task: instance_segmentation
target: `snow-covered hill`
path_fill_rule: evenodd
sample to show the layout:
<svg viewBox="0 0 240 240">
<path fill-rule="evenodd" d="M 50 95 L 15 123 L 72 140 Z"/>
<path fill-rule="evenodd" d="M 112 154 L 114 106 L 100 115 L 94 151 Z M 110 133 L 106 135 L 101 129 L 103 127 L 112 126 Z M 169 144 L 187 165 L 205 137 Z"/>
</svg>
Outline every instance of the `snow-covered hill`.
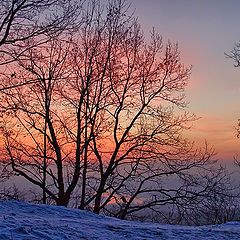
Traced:
<svg viewBox="0 0 240 240">
<path fill-rule="evenodd" d="M 181 239 L 185 240 L 206 239 L 219 240 L 224 239 L 229 240 L 240 239 L 240 222 L 231 222 L 226 224 L 215 226 L 208 226 L 194 227 L 167 225 L 124 221 L 103 216 L 96 215 L 92 213 L 75 209 L 70 209 L 63 207 L 40 205 L 34 205 L 22 202 L 10 201 L 0 201 L 0 239 L 3 240 L 51 240 L 79 240 L 83 239 L 87 240 L 97 239 L 108 240 L 145 239 L 170 239 L 168 240 Z"/>
</svg>

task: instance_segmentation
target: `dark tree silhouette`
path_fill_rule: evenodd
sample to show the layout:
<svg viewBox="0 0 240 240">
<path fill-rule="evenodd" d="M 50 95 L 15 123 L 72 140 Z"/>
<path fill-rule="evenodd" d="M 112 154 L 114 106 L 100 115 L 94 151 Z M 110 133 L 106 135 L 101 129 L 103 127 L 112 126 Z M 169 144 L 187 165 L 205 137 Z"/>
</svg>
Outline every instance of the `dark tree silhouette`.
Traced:
<svg viewBox="0 0 240 240">
<path fill-rule="evenodd" d="M 16 74 L 16 70 L 14 67 L 15 61 L 23 56 L 30 49 L 50 41 L 54 37 L 61 35 L 65 35 L 66 36 L 74 32 L 81 22 L 82 21 L 81 14 L 83 1 L 79 0 L 61 1 L 63 0 L 43 0 L 39 1 L 25 0 L 2 0 L 0 8 L 0 54 L 1 58 L 0 63 L 0 91 L 18 87 L 29 84 L 33 84 L 36 79 L 22 82 L 16 81 L 15 83 Z M 4 168 L 4 177 L 9 176 L 6 172 Z"/>
<path fill-rule="evenodd" d="M 73 194 L 80 196 L 79 209 L 91 209 L 96 213 L 104 212 L 110 215 L 125 218 L 146 208 L 158 212 L 160 206 L 167 204 L 177 204 L 180 208 L 182 202 L 190 201 L 209 192 L 210 186 L 202 187 L 198 181 L 202 169 L 207 172 L 213 171 L 211 158 L 215 154 L 211 148 L 196 149 L 193 143 L 184 138 L 183 134 L 196 119 L 194 115 L 185 111 L 187 104 L 185 100 L 184 91 L 189 79 L 191 68 L 181 63 L 178 45 L 170 42 L 164 43 L 161 37 L 153 29 L 149 43 L 145 40 L 137 20 L 128 12 L 129 6 L 124 0 L 109 0 L 105 6 L 96 0 L 87 2 L 82 16 L 84 20 L 75 33 L 67 38 L 64 34 L 56 36 L 46 43 L 27 49 L 16 62 L 15 70 L 4 74 L 4 89 L 1 94 L 2 99 L 0 106 L 4 112 L 2 129 L 5 140 L 6 164 L 17 174 L 22 176 L 42 189 L 44 199 L 48 196 L 59 205 L 67 206 Z M 167 183 L 173 180 L 177 183 L 172 187 Z M 22 87 L 8 88 L 9 84 Z M 76 190 L 78 184 L 80 191 Z"/>
<path fill-rule="evenodd" d="M 164 44 L 161 37 L 152 30 L 150 43 L 146 43 L 143 36 L 139 25 L 133 17 L 127 15 L 128 6 L 122 1 L 113 1 L 108 7 L 106 18 L 102 19 L 101 8 L 96 8 L 90 13 L 89 21 L 81 27 L 75 53 L 74 64 L 79 80 L 65 82 L 63 98 L 73 107 L 78 106 L 77 103 L 82 96 L 82 89 L 87 89 L 84 98 L 86 105 L 85 118 L 87 135 L 91 137 L 88 144 L 89 156 L 85 155 L 85 160 L 83 166 L 83 176 L 81 184 L 82 191 L 80 208 L 92 207 L 94 212 L 98 213 L 103 210 L 110 212 L 108 205 L 114 203 L 119 205 L 119 211 L 114 215 L 123 218 L 129 214 L 146 208 L 150 208 L 185 197 L 189 187 L 186 183 L 190 175 L 190 170 L 201 168 L 207 168 L 213 153 L 212 149 L 195 150 L 191 142 L 182 137 L 183 129 L 188 128 L 188 124 L 197 118 L 193 115 L 184 112 L 180 114 L 175 113 L 175 109 L 184 109 L 186 105 L 183 92 L 189 78 L 190 69 L 181 64 L 177 44 L 168 43 Z M 169 189 L 163 186 L 163 178 L 169 176 L 173 176 L 183 183 L 178 189 Z M 138 200 L 146 197 L 146 201 Z"/>
<path fill-rule="evenodd" d="M 232 59 L 234 63 L 234 67 L 238 67 L 237 68 L 240 66 L 240 42 L 236 42 L 238 43 L 235 43 L 233 49 L 229 52 L 231 53 L 225 53 L 226 57 Z M 239 139 L 240 135 L 240 119 L 238 119 L 238 122 L 235 128 L 236 130 L 236 134 Z M 234 156 L 236 164 L 239 166 L 240 166 L 240 163 L 238 159 L 238 155 Z"/>
<path fill-rule="evenodd" d="M 54 87 L 58 81 L 66 76 L 66 72 L 69 66 L 66 60 L 66 50 L 59 41 L 51 40 L 44 46 L 29 49 L 24 55 L 25 59 L 18 59 L 19 68 L 18 75 L 18 81 L 24 83 L 29 80 L 35 83 L 21 86 L 23 87 L 13 88 L 3 91 L 4 96 L 6 96 L 6 105 L 1 105 L 5 113 L 3 117 L 5 122 L 18 123 L 8 132 L 7 125 L 3 125 L 3 129 L 5 138 L 6 149 L 10 158 L 13 171 L 42 188 L 44 192 L 44 200 L 46 193 L 52 197 L 59 205 L 66 205 L 70 197 L 70 192 L 64 193 L 63 158 L 66 157 L 61 154 L 58 133 L 54 127 L 56 122 L 58 126 L 57 120 L 51 109 L 51 105 L 56 108 L 57 100 L 54 96 Z M 50 189 L 54 191 L 54 187 L 49 188 L 47 184 L 47 174 L 52 180 L 51 184 L 59 190 L 56 196 Z M 50 169 L 47 167 L 53 163 L 56 165 L 57 169 Z M 54 105 L 51 103 L 55 100 Z"/>
<path fill-rule="evenodd" d="M 8 71 L 6 64 L 13 62 L 24 54 L 30 48 L 44 43 L 48 41 L 53 37 L 61 34 L 73 32 L 78 27 L 82 20 L 80 16 L 82 3 L 84 1 L 78 0 L 63 1 L 61 0 L 6 0 L 2 0 L 0 8 L 0 54 L 1 58 L 0 63 L 1 69 L 1 73 Z M 4 87 L 1 83 L 0 90 L 11 87 L 17 87 L 18 85 Z M 15 78 L 15 72 L 11 72 L 11 77 Z M 28 82 L 24 84 L 32 83 Z"/>
<path fill-rule="evenodd" d="M 236 43 L 235 42 L 233 49 L 229 52 L 231 53 L 225 53 L 226 57 L 232 59 L 234 62 L 234 67 L 239 67 L 240 65 L 240 42 Z"/>
</svg>

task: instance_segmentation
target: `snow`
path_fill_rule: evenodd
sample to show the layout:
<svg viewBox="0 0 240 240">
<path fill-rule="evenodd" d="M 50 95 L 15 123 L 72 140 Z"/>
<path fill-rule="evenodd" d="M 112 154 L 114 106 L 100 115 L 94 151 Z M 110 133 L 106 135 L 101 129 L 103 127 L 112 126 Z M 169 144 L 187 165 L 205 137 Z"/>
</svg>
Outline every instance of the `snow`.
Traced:
<svg viewBox="0 0 240 240">
<path fill-rule="evenodd" d="M 212 226 L 201 226 L 199 227 L 146 223 L 125 221 L 100 215 L 96 215 L 90 212 L 56 206 L 40 205 L 35 205 L 27 203 L 14 201 L 0 201 L 0 240 L 74 240 L 78 240 L 82 239 L 87 240 L 101 239 L 106 240 L 116 240 L 159 239 L 170 240 L 179 239 L 185 240 L 189 239 L 194 240 L 206 239 L 219 240 L 224 239 L 229 240 L 240 239 L 240 222 L 230 222 L 225 224 Z"/>
</svg>

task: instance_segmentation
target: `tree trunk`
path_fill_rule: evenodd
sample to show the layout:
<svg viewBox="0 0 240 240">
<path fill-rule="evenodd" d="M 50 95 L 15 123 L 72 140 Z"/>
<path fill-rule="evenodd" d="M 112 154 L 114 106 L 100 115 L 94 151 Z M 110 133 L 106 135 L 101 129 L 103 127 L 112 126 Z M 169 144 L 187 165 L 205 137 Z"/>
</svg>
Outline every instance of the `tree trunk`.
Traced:
<svg viewBox="0 0 240 240">
<path fill-rule="evenodd" d="M 47 142 L 46 144 L 47 138 L 46 138 L 47 122 L 45 117 L 44 134 L 44 152 L 43 167 L 43 200 L 42 200 L 44 205 L 45 203 L 46 205 L 46 197 L 47 199 L 46 192 L 46 172 L 47 168 L 46 155 L 46 146 Z"/>
<path fill-rule="evenodd" d="M 96 199 L 95 197 L 94 211 L 92 211 L 96 214 L 99 214 L 101 209 L 101 200 L 105 185 L 106 179 L 106 177 L 103 177 L 101 180 L 100 185 L 97 192 Z"/>
<path fill-rule="evenodd" d="M 85 202 L 86 188 L 87 172 L 88 162 L 87 164 L 88 146 L 88 120 L 87 118 L 88 114 L 88 110 L 89 104 L 88 106 L 89 96 L 88 87 L 89 75 L 87 78 L 87 84 L 86 88 L 87 92 L 87 97 L 85 109 L 85 134 L 84 139 L 85 143 L 84 152 L 84 162 L 83 167 L 82 184 L 82 189 L 81 202 L 79 208 L 83 210 L 85 206 Z"/>
<path fill-rule="evenodd" d="M 69 202 L 69 199 L 64 197 L 62 198 L 58 198 L 56 201 L 57 206 L 63 206 L 67 207 Z"/>
</svg>

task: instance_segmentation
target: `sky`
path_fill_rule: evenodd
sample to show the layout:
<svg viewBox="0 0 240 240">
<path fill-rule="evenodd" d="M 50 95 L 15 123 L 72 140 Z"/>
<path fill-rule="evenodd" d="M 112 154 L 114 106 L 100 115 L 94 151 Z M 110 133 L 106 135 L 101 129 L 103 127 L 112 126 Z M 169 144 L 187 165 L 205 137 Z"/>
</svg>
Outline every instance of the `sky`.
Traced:
<svg viewBox="0 0 240 240">
<path fill-rule="evenodd" d="M 216 158 L 222 160 L 233 161 L 233 156 L 240 152 L 240 140 L 236 136 L 235 126 L 240 115 L 240 68 L 234 68 L 232 60 L 227 58 L 224 53 L 229 53 L 235 44 L 240 38 L 240 16 L 239 12 L 240 8 L 240 0 L 136 0 L 132 0 L 132 9 L 135 9 L 135 13 L 143 29 L 147 35 L 153 26 L 157 32 L 160 33 L 165 41 L 169 40 L 173 42 L 178 42 L 181 55 L 182 62 L 187 65 L 192 65 L 192 72 L 189 84 L 186 90 L 187 100 L 189 103 L 188 110 L 194 112 L 200 119 L 194 123 L 192 130 L 189 134 L 194 141 L 198 144 L 203 143 L 206 139 L 209 144 L 213 145 L 217 153 Z"/>
</svg>

